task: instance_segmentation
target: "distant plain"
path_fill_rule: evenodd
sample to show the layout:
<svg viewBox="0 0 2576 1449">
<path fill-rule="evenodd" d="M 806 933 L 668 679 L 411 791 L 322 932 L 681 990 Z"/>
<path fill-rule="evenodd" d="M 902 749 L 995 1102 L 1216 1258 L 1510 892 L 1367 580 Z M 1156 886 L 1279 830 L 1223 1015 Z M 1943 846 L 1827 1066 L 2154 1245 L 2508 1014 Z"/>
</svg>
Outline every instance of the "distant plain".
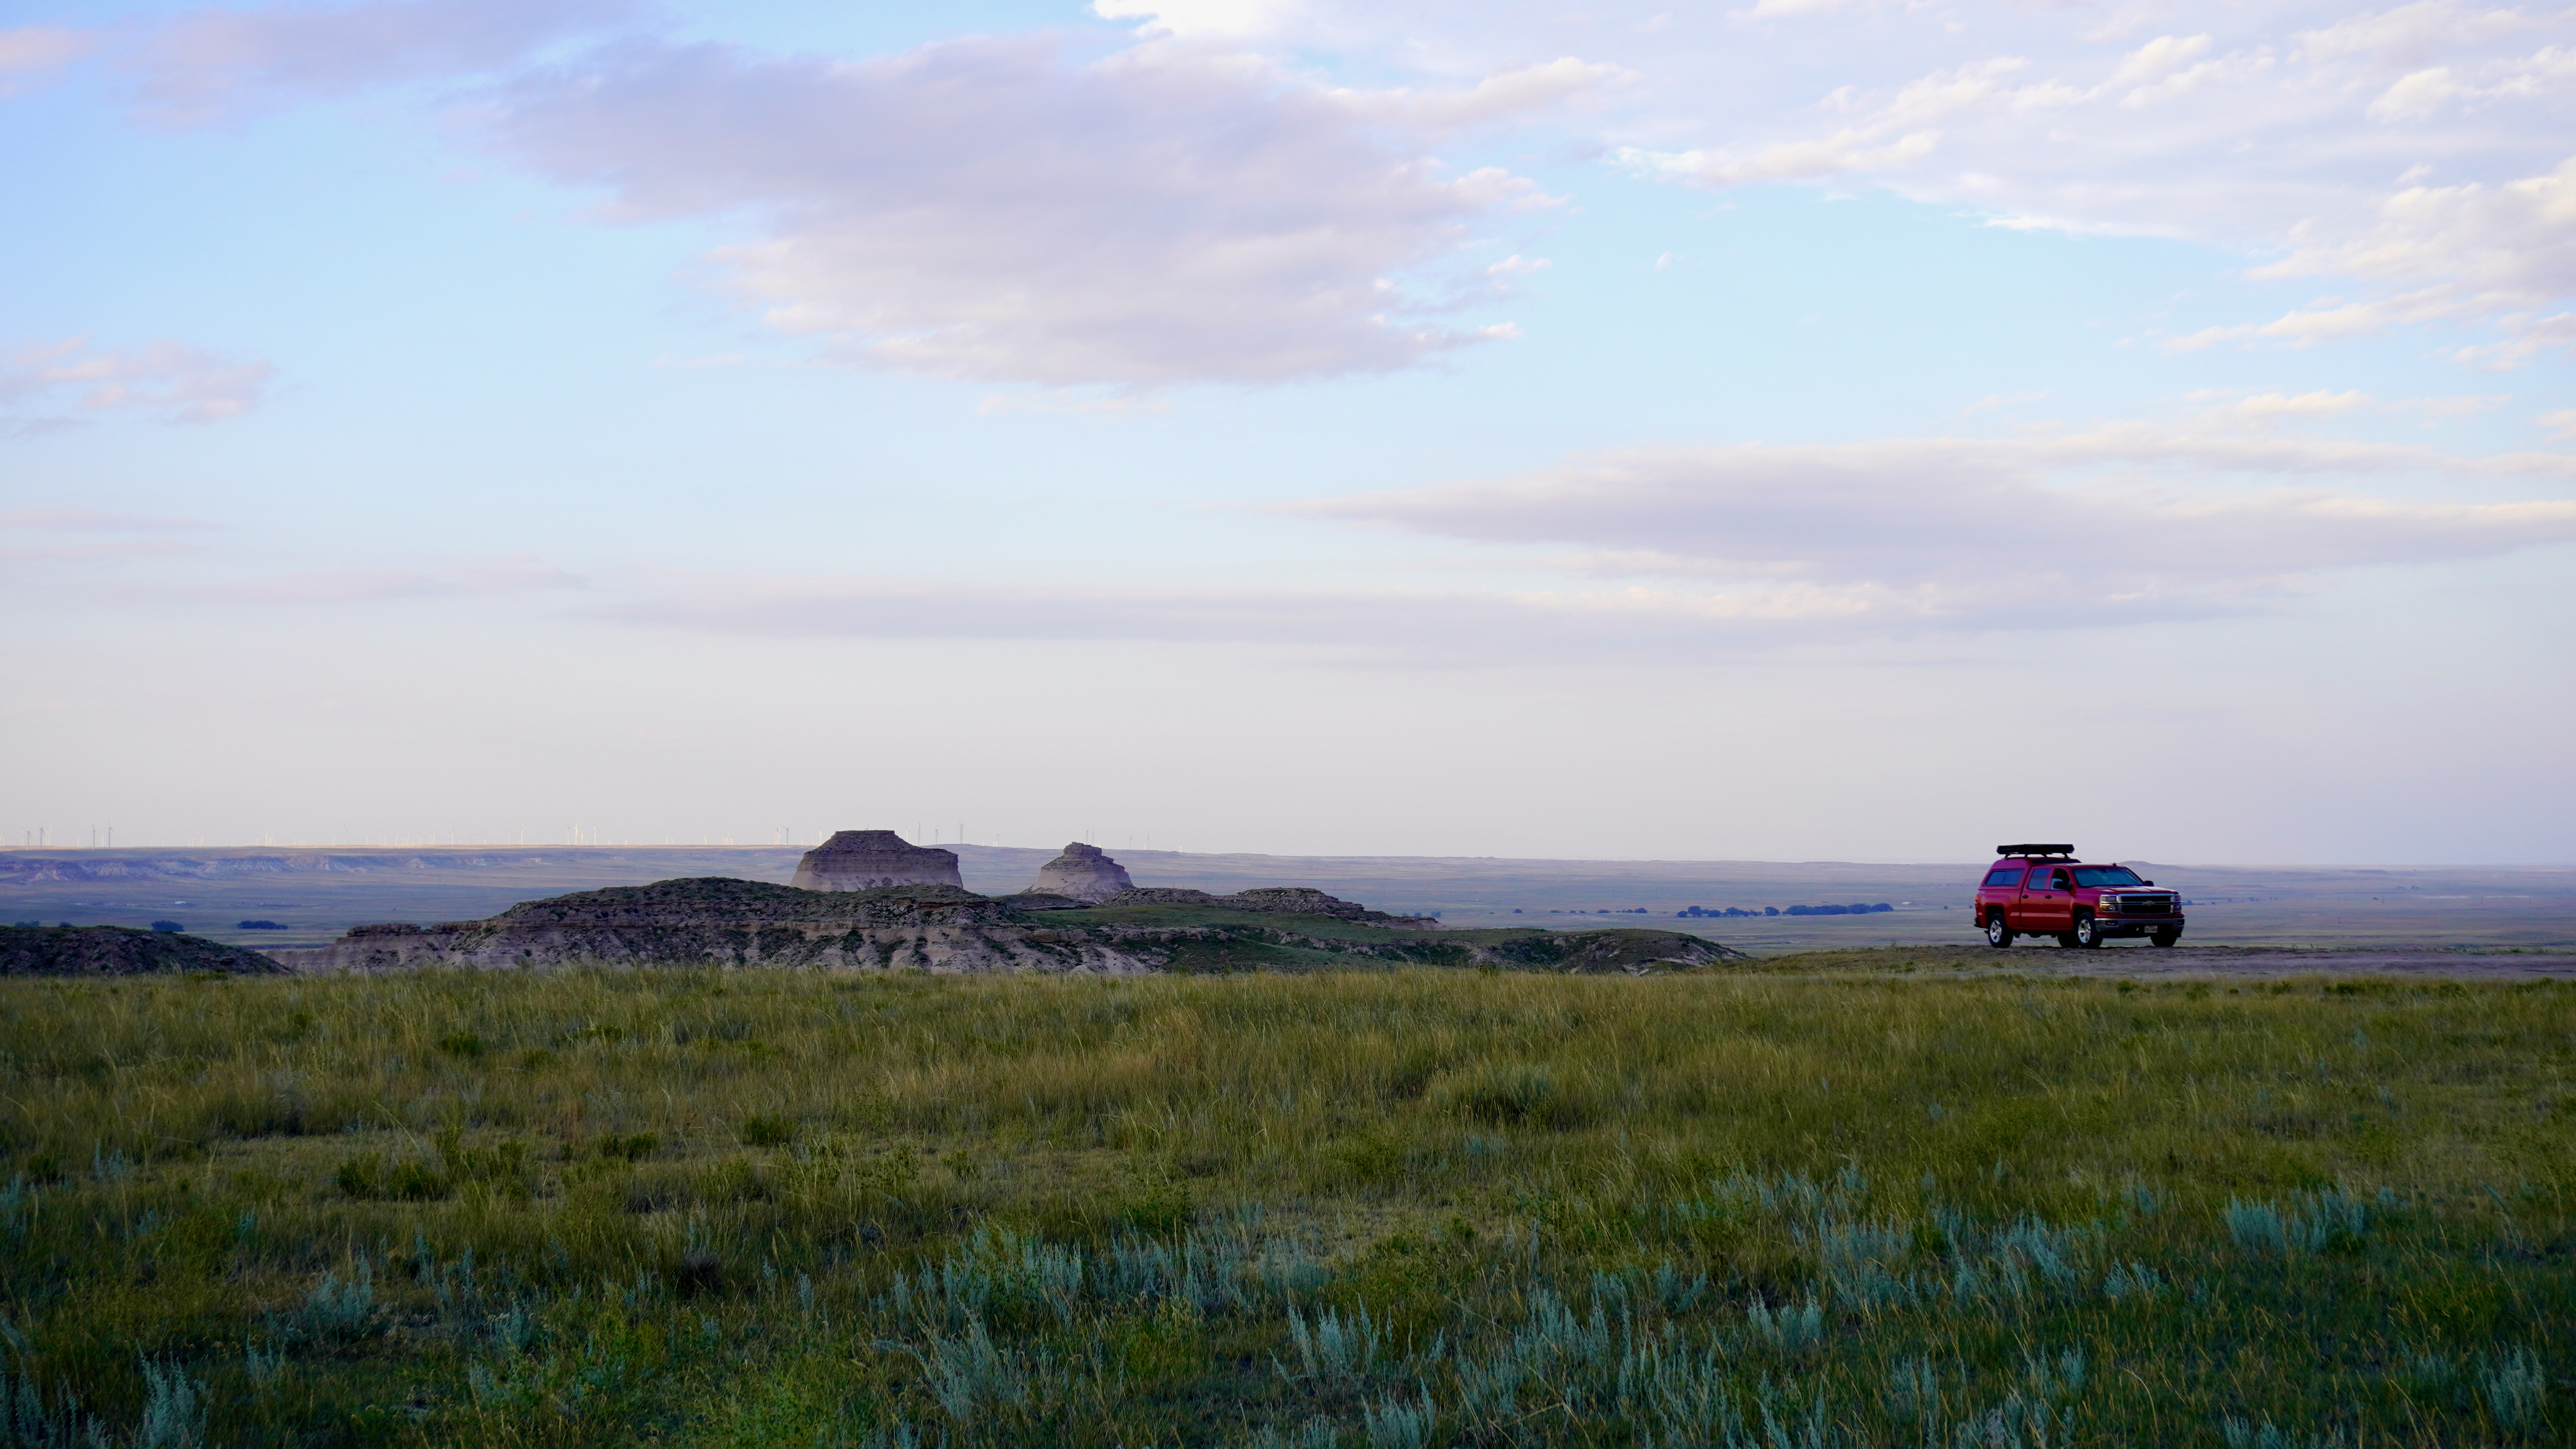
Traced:
<svg viewBox="0 0 2576 1449">
<path fill-rule="evenodd" d="M 1388 911 L 1436 913 L 1450 926 L 1639 924 L 1690 931 L 1761 956 L 1870 947 L 1974 943 L 1968 905 L 1982 862 L 1895 865 L 1833 862 L 1599 861 L 1185 853 L 1112 847 L 1139 884 L 1227 892 L 1260 885 L 1308 885 Z M 0 851 L 0 918 L 134 926 L 175 919 L 192 933 L 253 947 L 321 945 L 355 923 L 476 919 L 540 897 L 687 876 L 728 876 L 785 883 L 805 846 L 352 847 Z M 2576 868 L 2561 866 L 2409 867 L 2179 865 L 2132 862 L 2189 900 L 2189 946 L 2367 947 L 2576 953 Z M 1055 849 L 946 844 L 958 853 L 968 889 L 999 894 L 1026 888 Z M 1678 910 L 1886 903 L 1895 910 L 1856 916 L 1676 918 Z M 283 930 L 240 930 L 241 920 L 274 920 Z"/>
</svg>

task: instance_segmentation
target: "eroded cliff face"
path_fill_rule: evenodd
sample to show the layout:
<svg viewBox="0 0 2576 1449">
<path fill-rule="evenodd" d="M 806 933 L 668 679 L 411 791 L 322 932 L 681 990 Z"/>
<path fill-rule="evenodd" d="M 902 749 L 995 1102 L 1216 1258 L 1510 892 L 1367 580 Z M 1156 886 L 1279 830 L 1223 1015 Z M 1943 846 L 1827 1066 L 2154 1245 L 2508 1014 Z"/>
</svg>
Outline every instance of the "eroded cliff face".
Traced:
<svg viewBox="0 0 2576 1449">
<path fill-rule="evenodd" d="M 572 963 L 797 966 L 861 970 L 1130 972 L 1151 969 L 1152 964 L 1094 942 L 1029 931 L 1022 914 L 1003 903 L 947 886 L 899 886 L 847 892 L 820 891 L 723 878 L 705 878 L 575 894 L 527 903 L 484 921 L 359 926 L 327 948 L 270 953 L 300 971 L 381 971 L 433 966 L 504 968 Z"/>
<path fill-rule="evenodd" d="M 1068 844 L 1060 855 L 1040 868 L 1033 892 L 1052 894 L 1093 903 L 1102 902 L 1134 886 L 1125 868 L 1095 846 L 1077 842 Z"/>
<path fill-rule="evenodd" d="M 794 888 L 830 892 L 849 892 L 891 887 L 923 885 L 963 888 L 958 856 L 952 851 L 915 846 L 891 830 L 842 830 L 803 857 L 790 883 Z"/>
</svg>

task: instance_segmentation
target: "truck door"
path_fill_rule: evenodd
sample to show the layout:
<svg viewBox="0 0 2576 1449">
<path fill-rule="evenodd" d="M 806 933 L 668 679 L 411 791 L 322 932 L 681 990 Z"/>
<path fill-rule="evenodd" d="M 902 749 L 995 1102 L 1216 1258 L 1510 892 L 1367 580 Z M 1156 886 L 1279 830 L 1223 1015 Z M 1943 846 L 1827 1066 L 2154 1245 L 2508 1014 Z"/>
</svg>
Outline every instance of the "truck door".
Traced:
<svg viewBox="0 0 2576 1449">
<path fill-rule="evenodd" d="M 2030 873 L 2022 898 L 2021 916 L 2024 930 L 2036 933 L 2054 933 L 2072 930 L 2072 903 L 2071 880 L 2065 868 L 2034 868 Z"/>
</svg>

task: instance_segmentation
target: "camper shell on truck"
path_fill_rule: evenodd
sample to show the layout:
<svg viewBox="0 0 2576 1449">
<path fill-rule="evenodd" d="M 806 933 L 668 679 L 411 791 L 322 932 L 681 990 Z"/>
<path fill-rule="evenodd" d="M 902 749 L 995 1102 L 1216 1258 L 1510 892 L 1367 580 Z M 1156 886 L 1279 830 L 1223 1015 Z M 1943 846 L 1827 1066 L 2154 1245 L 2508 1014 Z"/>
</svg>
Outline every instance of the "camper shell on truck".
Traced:
<svg viewBox="0 0 2576 1449">
<path fill-rule="evenodd" d="M 2065 947 L 2096 948 L 2109 938 L 2144 936 L 2159 948 L 2177 944 L 2186 925 L 2178 892 L 2160 888 L 2122 864 L 2090 864 L 2076 859 L 2071 844 L 2024 844 L 1997 846 L 1997 858 L 1975 893 L 1975 921 L 1992 947 L 2008 947 L 2021 935 L 2052 935 Z"/>
</svg>

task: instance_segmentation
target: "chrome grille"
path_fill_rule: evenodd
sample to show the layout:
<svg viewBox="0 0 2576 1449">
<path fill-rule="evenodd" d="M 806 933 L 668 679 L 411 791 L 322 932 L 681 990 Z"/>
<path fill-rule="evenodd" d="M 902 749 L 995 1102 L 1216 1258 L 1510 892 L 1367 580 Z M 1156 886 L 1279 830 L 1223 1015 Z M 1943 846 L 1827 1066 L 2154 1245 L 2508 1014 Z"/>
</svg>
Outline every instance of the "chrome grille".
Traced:
<svg viewBox="0 0 2576 1449">
<path fill-rule="evenodd" d="M 2120 914 L 2143 915 L 2166 915 L 2175 913 L 2177 898 L 2171 895 L 2128 895 L 2115 898 L 2114 907 Z"/>
</svg>

